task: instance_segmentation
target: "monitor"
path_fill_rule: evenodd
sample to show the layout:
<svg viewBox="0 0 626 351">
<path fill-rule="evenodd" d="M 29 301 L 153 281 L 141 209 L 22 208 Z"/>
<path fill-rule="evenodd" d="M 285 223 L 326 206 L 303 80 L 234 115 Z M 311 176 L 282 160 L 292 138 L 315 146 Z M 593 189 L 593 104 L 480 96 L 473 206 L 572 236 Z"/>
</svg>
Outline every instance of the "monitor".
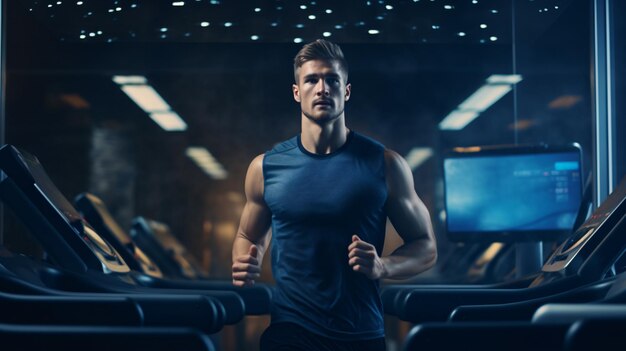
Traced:
<svg viewBox="0 0 626 351">
<path fill-rule="evenodd" d="M 448 237 L 453 241 L 481 241 L 504 242 L 527 241 L 550 241 L 571 233 L 582 200 L 582 170 L 581 149 L 577 143 L 561 146 L 540 145 L 532 146 L 499 146 L 455 148 L 445 156 L 443 161 L 445 224 Z"/>
</svg>

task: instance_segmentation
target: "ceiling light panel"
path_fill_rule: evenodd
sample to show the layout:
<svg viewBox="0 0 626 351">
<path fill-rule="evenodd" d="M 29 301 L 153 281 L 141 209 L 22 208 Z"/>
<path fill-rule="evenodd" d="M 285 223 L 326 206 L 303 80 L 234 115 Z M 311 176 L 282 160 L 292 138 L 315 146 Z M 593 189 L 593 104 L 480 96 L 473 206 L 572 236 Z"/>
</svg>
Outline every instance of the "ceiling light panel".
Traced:
<svg viewBox="0 0 626 351">
<path fill-rule="evenodd" d="M 152 120 L 153 120 L 162 128 L 167 131 L 183 131 L 187 129 L 187 125 L 178 114 L 172 111 L 165 112 L 154 112 L 149 114 Z"/>
<path fill-rule="evenodd" d="M 186 155 L 201 169 L 208 175 L 214 179 L 219 179 L 217 180 L 227 179 L 228 173 L 223 167 L 206 148 L 202 147 L 188 147 L 186 150 Z"/>
<path fill-rule="evenodd" d="M 147 83 L 147 79 L 143 76 L 134 75 L 132 76 L 113 76 L 113 78 L 112 78 L 114 82 L 120 85 L 131 84 L 145 84 Z"/>
<path fill-rule="evenodd" d="M 148 113 L 155 112 L 162 112 L 169 111 L 170 107 L 156 91 L 151 86 L 145 85 L 124 85 L 120 87 L 138 106 Z"/>
<path fill-rule="evenodd" d="M 458 130 L 462 129 L 478 117 L 481 113 L 489 108 L 509 92 L 515 84 L 519 83 L 522 79 L 522 75 L 509 75 L 495 74 L 488 77 L 485 84 L 459 105 L 457 109 L 448 115 L 439 125 L 440 130 Z"/>
<path fill-rule="evenodd" d="M 439 130 L 460 130 L 464 128 L 476 118 L 479 116 L 479 113 L 475 111 L 461 111 L 455 110 L 443 119 L 439 124 Z"/>
<path fill-rule="evenodd" d="M 512 89 L 510 85 L 500 84 L 498 85 L 485 85 L 480 88 L 463 102 L 459 107 L 460 110 L 469 110 L 479 112 L 481 112 L 487 109 L 505 95 Z"/>
<path fill-rule="evenodd" d="M 509 84 L 511 85 L 519 83 L 522 79 L 522 75 L 508 75 L 494 74 L 487 78 L 487 83 L 492 84 Z"/>
</svg>

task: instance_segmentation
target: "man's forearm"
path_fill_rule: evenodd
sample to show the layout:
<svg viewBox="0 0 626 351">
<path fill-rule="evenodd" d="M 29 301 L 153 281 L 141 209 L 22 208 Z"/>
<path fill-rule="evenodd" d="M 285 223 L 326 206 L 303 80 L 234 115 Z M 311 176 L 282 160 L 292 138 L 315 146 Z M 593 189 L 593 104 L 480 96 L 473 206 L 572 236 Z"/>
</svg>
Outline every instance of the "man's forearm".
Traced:
<svg viewBox="0 0 626 351">
<path fill-rule="evenodd" d="M 239 256 L 247 254 L 249 250 L 252 245 L 256 245 L 258 249 L 258 255 L 259 263 L 261 262 L 264 255 L 266 249 L 267 235 L 257 242 L 254 242 L 246 236 L 238 232 L 233 243 L 232 254 L 232 258 L 234 263 L 235 258 Z"/>
<path fill-rule="evenodd" d="M 412 241 L 404 244 L 397 249 L 390 255 L 381 258 L 384 268 L 384 275 L 380 278 L 391 279 L 404 279 L 412 277 L 431 268 L 435 263 L 437 259 L 437 253 L 434 241 L 426 238 Z"/>
</svg>

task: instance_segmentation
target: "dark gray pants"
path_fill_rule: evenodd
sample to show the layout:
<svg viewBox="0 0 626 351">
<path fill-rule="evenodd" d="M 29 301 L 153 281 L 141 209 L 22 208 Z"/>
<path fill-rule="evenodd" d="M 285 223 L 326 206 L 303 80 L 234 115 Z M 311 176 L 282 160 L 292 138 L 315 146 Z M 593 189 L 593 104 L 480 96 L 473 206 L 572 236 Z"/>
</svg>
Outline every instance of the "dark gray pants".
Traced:
<svg viewBox="0 0 626 351">
<path fill-rule="evenodd" d="M 292 351 L 296 350 L 301 351 L 386 351 L 386 346 L 384 338 L 351 341 L 345 341 L 332 339 L 312 333 L 303 327 L 294 323 L 276 323 L 267 328 L 261 337 L 260 346 L 260 351 Z"/>
</svg>

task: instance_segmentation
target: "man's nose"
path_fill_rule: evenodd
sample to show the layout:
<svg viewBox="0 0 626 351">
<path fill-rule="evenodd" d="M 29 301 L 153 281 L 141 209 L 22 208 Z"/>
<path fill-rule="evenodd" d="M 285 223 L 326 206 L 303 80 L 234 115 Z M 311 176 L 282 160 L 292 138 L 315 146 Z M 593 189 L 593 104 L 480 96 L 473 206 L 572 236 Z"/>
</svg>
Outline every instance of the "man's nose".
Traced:
<svg viewBox="0 0 626 351">
<path fill-rule="evenodd" d="M 329 94 L 328 86 L 327 85 L 322 78 L 320 80 L 318 83 L 317 88 L 316 95 L 321 96 L 328 96 Z"/>
</svg>

